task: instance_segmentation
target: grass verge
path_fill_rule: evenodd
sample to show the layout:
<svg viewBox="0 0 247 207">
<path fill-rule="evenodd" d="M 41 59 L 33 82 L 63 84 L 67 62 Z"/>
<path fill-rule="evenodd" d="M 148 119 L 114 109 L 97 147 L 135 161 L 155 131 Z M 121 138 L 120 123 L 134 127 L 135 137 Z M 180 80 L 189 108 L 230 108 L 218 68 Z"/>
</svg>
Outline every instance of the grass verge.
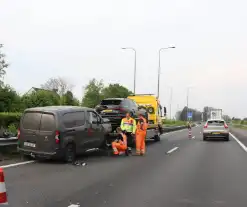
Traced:
<svg viewBox="0 0 247 207">
<path fill-rule="evenodd" d="M 174 120 L 163 120 L 163 124 L 165 127 L 174 126 L 181 126 L 186 125 L 186 121 Z"/>
</svg>

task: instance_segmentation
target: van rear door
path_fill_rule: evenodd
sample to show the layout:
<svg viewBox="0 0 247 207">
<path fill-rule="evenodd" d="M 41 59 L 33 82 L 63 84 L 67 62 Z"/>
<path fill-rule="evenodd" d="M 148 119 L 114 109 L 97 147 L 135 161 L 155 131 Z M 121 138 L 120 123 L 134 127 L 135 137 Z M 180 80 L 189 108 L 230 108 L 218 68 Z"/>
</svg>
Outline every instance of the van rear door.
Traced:
<svg viewBox="0 0 247 207">
<path fill-rule="evenodd" d="M 55 122 L 55 118 L 53 114 L 40 112 L 31 112 L 27 111 L 24 115 L 21 122 L 21 128 L 19 142 L 20 140 L 20 147 L 22 148 L 40 152 L 50 152 L 54 151 L 55 147 L 55 131 L 56 127 Z"/>
<path fill-rule="evenodd" d="M 37 139 L 39 149 L 42 151 L 47 152 L 54 152 L 57 145 L 55 142 L 56 130 L 56 125 L 55 118 L 54 114 L 48 113 L 43 113 L 41 118 L 39 134 L 38 141 Z"/>
<path fill-rule="evenodd" d="M 25 112 L 21 120 L 20 129 L 20 133 L 19 142 L 20 148 L 29 149 L 29 150 L 38 151 L 37 140 L 37 136 L 39 136 L 39 131 L 41 118 L 42 114 L 39 112 L 31 112 L 27 111 L 29 112 Z"/>
</svg>

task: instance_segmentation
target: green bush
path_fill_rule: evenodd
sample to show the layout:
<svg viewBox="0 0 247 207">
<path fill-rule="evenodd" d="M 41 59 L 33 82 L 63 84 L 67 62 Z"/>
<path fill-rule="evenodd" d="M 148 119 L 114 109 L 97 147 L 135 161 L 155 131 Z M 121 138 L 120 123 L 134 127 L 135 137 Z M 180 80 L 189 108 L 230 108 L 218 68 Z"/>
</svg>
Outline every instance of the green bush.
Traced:
<svg viewBox="0 0 247 207">
<path fill-rule="evenodd" d="M 8 127 L 8 132 L 9 132 L 13 134 L 17 134 L 17 129 L 18 125 L 14 123 L 11 123 Z"/>
<path fill-rule="evenodd" d="M 14 113 L 8 112 L 10 113 L 0 113 L 0 127 L 2 127 L 6 128 L 6 129 L 10 127 L 12 129 L 13 129 L 13 125 L 17 128 L 19 125 L 20 119 L 22 114 L 20 113 Z"/>
</svg>

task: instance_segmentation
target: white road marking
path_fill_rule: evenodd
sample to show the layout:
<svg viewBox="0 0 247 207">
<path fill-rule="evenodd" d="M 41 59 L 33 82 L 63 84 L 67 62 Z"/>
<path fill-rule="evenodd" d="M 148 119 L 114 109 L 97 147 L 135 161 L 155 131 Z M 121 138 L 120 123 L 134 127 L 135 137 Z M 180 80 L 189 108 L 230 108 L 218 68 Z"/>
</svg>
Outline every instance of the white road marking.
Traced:
<svg viewBox="0 0 247 207">
<path fill-rule="evenodd" d="M 177 150 L 178 149 L 180 148 L 178 147 L 174 147 L 174 148 L 168 151 L 167 154 L 169 154 Z"/>
<path fill-rule="evenodd" d="M 30 164 L 35 162 L 33 159 L 32 161 L 28 161 L 16 163 L 2 166 L 0 166 L 0 168 L 8 168 L 22 165 Z"/>
<path fill-rule="evenodd" d="M 193 136 L 192 139 L 195 139 L 195 136 Z"/>
<path fill-rule="evenodd" d="M 245 152 L 247 152 L 247 147 L 236 137 L 231 133 L 229 133 L 236 142 L 242 147 Z"/>
<path fill-rule="evenodd" d="M 72 204 L 67 207 L 80 207 L 80 204 Z"/>
</svg>

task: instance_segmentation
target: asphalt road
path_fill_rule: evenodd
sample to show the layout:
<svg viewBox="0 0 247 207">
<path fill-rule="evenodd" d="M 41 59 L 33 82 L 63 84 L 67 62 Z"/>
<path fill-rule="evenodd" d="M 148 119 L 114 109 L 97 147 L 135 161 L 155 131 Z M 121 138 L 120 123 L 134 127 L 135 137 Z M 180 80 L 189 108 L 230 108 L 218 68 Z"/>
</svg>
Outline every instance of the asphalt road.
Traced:
<svg viewBox="0 0 247 207">
<path fill-rule="evenodd" d="M 214 141 L 202 142 L 201 127 L 197 127 L 193 129 L 193 135 L 196 139 L 188 140 L 187 130 L 172 133 L 162 136 L 162 141 L 158 143 L 150 143 L 147 148 L 147 154 L 143 157 L 117 157 L 117 158 L 95 155 L 85 158 L 88 165 L 84 166 L 75 166 L 68 164 L 62 164 L 51 162 L 29 164 L 5 169 L 5 176 L 10 206 L 17 207 L 22 207 L 26 206 L 35 207 L 68 207 L 71 200 L 72 203 L 80 203 L 81 207 L 150 207 L 181 207 L 179 206 L 188 207 L 242 207 L 246 206 L 247 200 L 247 181 L 246 177 L 247 171 L 247 160 L 246 153 L 232 137 L 229 142 L 221 141 Z"/>
</svg>

